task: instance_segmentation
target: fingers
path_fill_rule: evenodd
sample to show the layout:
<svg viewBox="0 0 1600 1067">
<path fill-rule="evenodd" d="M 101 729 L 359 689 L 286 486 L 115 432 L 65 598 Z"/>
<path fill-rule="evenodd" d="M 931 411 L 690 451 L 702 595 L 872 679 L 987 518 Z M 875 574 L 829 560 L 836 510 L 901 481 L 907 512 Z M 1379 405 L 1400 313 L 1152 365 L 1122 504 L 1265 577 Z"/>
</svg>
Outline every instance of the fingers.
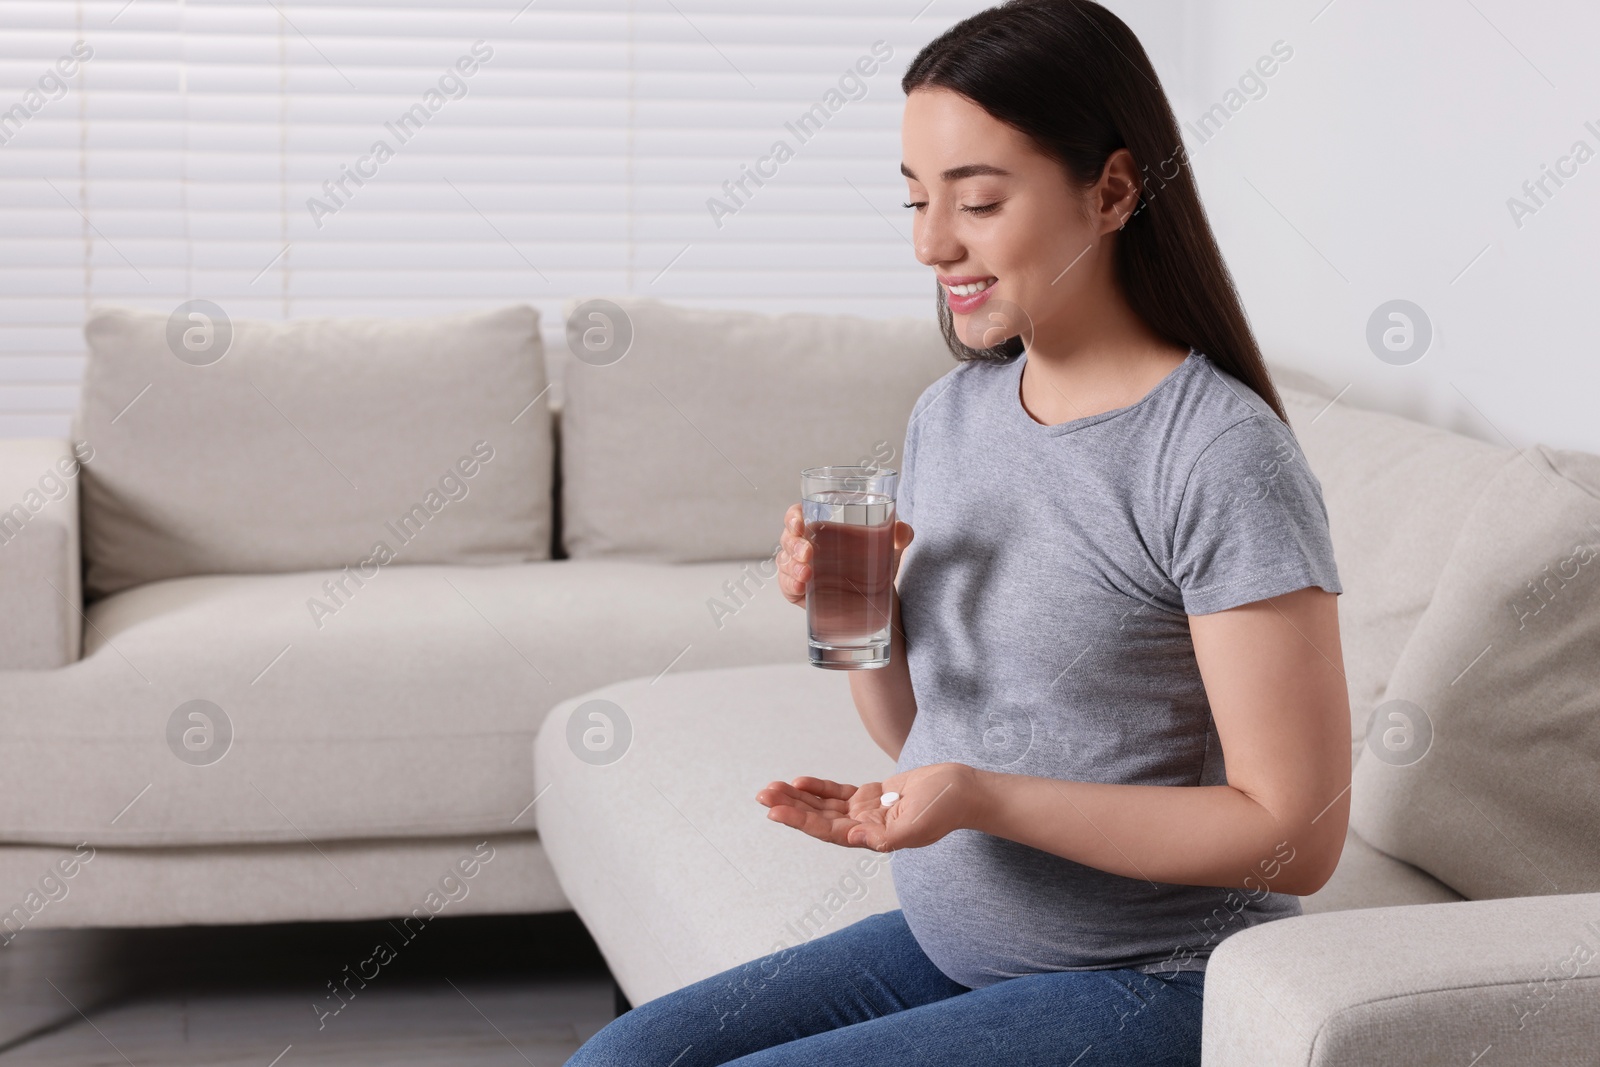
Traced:
<svg viewBox="0 0 1600 1067">
<path fill-rule="evenodd" d="M 814 794 L 818 797 L 835 799 L 841 801 L 847 801 L 857 792 L 857 786 L 838 783 L 833 781 L 809 776 L 801 776 L 793 780 L 793 785 L 799 789 Z"/>
<path fill-rule="evenodd" d="M 914 535 L 914 530 L 909 524 L 896 520 L 893 533 L 891 571 L 892 577 L 897 578 L 899 565 L 904 551 L 912 542 Z"/>
<path fill-rule="evenodd" d="M 769 807 L 768 818 L 822 840 L 845 847 L 863 847 L 886 852 L 889 847 L 883 824 L 885 816 L 876 806 L 853 817 L 850 812 L 851 798 L 870 800 L 875 805 L 882 791 L 876 782 L 859 787 L 810 776 L 800 776 L 789 783 L 774 781 L 757 793 L 757 800 Z"/>
<path fill-rule="evenodd" d="M 898 520 L 895 525 L 893 537 L 893 548 L 897 553 L 909 546 L 914 538 L 914 529 L 908 524 Z"/>
<path fill-rule="evenodd" d="M 825 796 L 814 791 L 784 782 L 774 782 L 757 793 L 756 799 L 765 806 L 787 805 L 811 810 L 830 815 L 846 813 L 849 806 L 847 800 Z"/>
<path fill-rule="evenodd" d="M 864 848 L 883 853 L 913 844 L 901 822 L 903 796 L 888 808 L 880 806 L 879 801 L 886 790 L 905 786 L 909 773 L 898 773 L 880 783 L 874 782 L 856 786 L 810 776 L 800 776 L 789 782 L 774 781 L 757 793 L 757 800 L 769 807 L 768 818 L 839 846 Z M 851 815 L 852 799 L 862 808 Z"/>
<path fill-rule="evenodd" d="M 768 819 L 778 822 L 830 843 L 846 846 L 849 830 L 854 824 L 851 820 L 836 815 L 826 816 L 788 805 L 777 805 L 769 809 Z"/>
<path fill-rule="evenodd" d="M 790 506 L 785 515 L 784 528 L 780 538 L 780 547 L 778 555 L 779 581 L 781 592 L 793 603 L 803 603 L 806 591 L 806 584 L 813 575 L 810 564 L 813 547 L 805 535 L 802 506 L 797 503 Z"/>
</svg>

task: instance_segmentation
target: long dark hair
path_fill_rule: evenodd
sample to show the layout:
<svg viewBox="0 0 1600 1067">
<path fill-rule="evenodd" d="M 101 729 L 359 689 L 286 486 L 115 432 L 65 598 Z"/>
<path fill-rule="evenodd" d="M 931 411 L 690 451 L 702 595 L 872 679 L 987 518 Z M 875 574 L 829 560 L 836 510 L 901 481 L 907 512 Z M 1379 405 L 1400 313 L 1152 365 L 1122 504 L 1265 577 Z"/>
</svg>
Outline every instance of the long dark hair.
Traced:
<svg viewBox="0 0 1600 1067">
<path fill-rule="evenodd" d="M 1261 396 L 1284 422 L 1288 421 L 1202 206 L 1173 112 L 1145 51 L 1132 31 L 1114 14 L 1090 0 L 1009 0 L 955 24 L 920 50 L 902 78 L 902 91 L 937 87 L 960 93 L 997 119 L 1029 135 L 1042 151 L 1059 160 L 1078 184 L 1086 186 L 1097 181 L 1111 152 L 1127 147 L 1142 174 L 1140 201 L 1120 232 L 1115 251 L 1116 277 L 1132 308 L 1153 331 L 1170 342 L 1194 347 Z M 957 335 L 943 294 L 936 303 L 944 339 L 957 360 L 1010 361 L 1024 350 L 1020 335 L 985 350 L 968 347 Z"/>
</svg>

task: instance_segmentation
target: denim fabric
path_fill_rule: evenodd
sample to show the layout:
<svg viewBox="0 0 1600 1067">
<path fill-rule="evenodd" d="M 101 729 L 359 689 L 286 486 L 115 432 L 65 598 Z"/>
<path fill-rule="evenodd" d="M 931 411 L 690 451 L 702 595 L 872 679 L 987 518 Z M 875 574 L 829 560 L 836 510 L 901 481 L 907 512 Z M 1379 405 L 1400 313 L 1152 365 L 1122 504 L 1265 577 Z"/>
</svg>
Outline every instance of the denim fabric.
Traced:
<svg viewBox="0 0 1600 1067">
<path fill-rule="evenodd" d="M 567 1067 L 819 1067 L 1045 1067 L 1198 1067 L 1200 1060 L 1204 970 L 1154 974 L 1125 969 L 1044 972 L 1012 978 L 972 990 L 946 977 L 921 950 L 899 909 L 867 918 L 798 946 L 765 956 L 640 1005 L 605 1026 L 567 1062 Z"/>
</svg>

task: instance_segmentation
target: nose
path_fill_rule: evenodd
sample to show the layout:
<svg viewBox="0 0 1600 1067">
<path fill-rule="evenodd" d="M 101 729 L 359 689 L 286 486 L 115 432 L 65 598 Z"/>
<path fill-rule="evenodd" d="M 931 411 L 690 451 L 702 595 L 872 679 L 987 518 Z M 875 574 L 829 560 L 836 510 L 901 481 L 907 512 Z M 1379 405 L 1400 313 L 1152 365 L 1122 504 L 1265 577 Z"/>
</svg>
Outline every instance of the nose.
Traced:
<svg viewBox="0 0 1600 1067">
<path fill-rule="evenodd" d="M 920 214 L 913 216 L 913 244 L 916 257 L 923 265 L 931 267 L 959 262 L 964 256 L 964 248 L 950 223 L 947 213 L 938 208 L 936 201 L 930 196 L 928 204 Z"/>
</svg>

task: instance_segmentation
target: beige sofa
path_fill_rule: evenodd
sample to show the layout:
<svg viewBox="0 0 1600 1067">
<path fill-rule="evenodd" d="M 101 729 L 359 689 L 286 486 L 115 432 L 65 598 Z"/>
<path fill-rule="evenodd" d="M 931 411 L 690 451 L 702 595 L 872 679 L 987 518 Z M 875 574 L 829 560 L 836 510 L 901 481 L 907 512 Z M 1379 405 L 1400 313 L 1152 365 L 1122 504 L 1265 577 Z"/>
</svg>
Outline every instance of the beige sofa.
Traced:
<svg viewBox="0 0 1600 1067">
<path fill-rule="evenodd" d="M 1340 603 L 1355 766 L 1350 833 L 1336 875 L 1303 903 L 1306 914 L 1223 938 L 1209 963 L 1203 1058 L 1207 1066 L 1594 1064 L 1600 1057 L 1600 710 L 1600 456 L 1542 448 L 1505 449 L 1348 403 L 1327 383 L 1274 366 L 1298 438 L 1323 487 L 1345 592 Z M 540 833 L 567 897 L 595 937 L 627 997 L 636 1003 L 895 906 L 891 857 L 826 845 L 768 821 L 753 795 L 769 781 L 809 773 L 851 782 L 882 779 L 894 766 L 861 729 L 844 676 L 803 665 L 792 649 L 781 664 L 626 679 L 561 702 L 546 718 L 535 749 Z M 629 723 L 627 750 L 605 761 L 584 757 L 572 731 L 598 713 Z M 734 1012 L 751 990 L 729 987 L 725 1009 Z M 1219 926 L 1230 916 L 1219 888 Z"/>
<path fill-rule="evenodd" d="M 230 322 L 204 305 L 166 315 L 106 307 L 88 320 L 89 364 L 72 440 L 0 441 L 0 837 L 0 944 L 22 929 L 554 911 L 570 908 L 538 836 L 531 741 L 553 704 L 617 679 L 803 658 L 804 620 L 759 585 L 803 465 L 897 455 L 911 404 L 948 361 L 932 323 L 702 312 L 630 299 L 607 323 L 572 301 L 574 348 L 545 344 L 531 307 L 398 321 Z M 469 881 L 458 870 L 486 840 L 495 854 Z M 849 372 L 860 389 L 829 398 L 817 386 Z M 613 330 L 627 345 L 607 352 L 595 337 Z"/>
<path fill-rule="evenodd" d="M 914 398 L 952 365 L 931 322 L 695 311 L 624 298 L 613 309 L 569 302 L 566 346 L 544 347 L 531 309 L 391 322 L 227 323 L 108 310 L 91 319 L 89 373 L 74 441 L 0 443 L 1 746 L 12 770 L 0 787 L 0 941 L 20 927 L 240 922 L 577 909 L 634 1002 L 893 905 L 892 863 L 814 842 L 767 821 L 753 794 L 769 780 L 813 772 L 851 781 L 883 776 L 890 764 L 860 730 L 843 676 L 805 665 L 803 614 L 777 595 L 769 560 L 801 466 L 866 460 L 894 464 Z M 1357 760 L 1350 836 L 1337 874 L 1298 917 L 1228 937 L 1213 957 L 1207 995 L 1208 1064 L 1443 1063 L 1499 1062 L 1590 1063 L 1599 1022 L 1591 949 L 1600 948 L 1598 593 L 1600 458 L 1539 448 L 1511 450 L 1352 406 L 1325 383 L 1275 366 L 1300 441 L 1325 490 L 1344 589 L 1341 613 Z M 1426 754 L 1409 764 L 1384 745 L 1397 710 L 1427 712 Z M 374 543 L 410 514 L 416 528 L 388 562 L 372 562 Z M 200 699 L 227 715 L 228 746 L 220 722 L 189 718 Z M 468 477 L 458 465 L 483 440 L 495 449 Z M 483 840 L 495 858 L 463 874 Z"/>
</svg>

